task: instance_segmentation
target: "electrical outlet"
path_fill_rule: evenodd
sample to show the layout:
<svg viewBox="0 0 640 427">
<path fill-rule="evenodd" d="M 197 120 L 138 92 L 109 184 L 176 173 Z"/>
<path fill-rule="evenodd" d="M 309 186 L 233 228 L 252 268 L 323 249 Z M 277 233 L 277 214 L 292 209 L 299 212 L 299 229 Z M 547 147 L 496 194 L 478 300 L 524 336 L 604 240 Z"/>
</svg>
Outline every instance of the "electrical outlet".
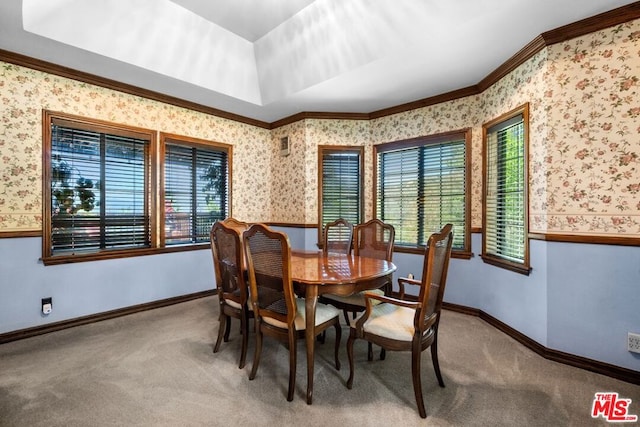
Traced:
<svg viewBox="0 0 640 427">
<path fill-rule="evenodd" d="M 628 332 L 628 351 L 638 353 L 640 353 L 640 334 L 636 334 L 634 333 Z"/>
<path fill-rule="evenodd" d="M 41 308 L 42 314 L 47 315 L 51 313 L 52 309 L 52 299 L 53 298 L 50 297 L 46 298 L 42 298 L 41 303 Z"/>
</svg>

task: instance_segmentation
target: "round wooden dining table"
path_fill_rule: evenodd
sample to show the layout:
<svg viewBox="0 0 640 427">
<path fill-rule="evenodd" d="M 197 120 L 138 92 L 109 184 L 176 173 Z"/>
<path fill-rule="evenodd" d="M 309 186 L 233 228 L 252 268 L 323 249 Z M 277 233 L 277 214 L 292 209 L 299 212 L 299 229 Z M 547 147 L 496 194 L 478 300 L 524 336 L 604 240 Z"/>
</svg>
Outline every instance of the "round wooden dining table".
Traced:
<svg viewBox="0 0 640 427">
<path fill-rule="evenodd" d="M 365 290 L 377 289 L 392 281 L 392 275 L 397 267 L 391 262 L 384 260 L 351 255 L 337 254 L 324 255 L 321 251 L 310 252 L 293 250 L 291 258 L 291 273 L 295 291 L 305 296 L 306 327 L 305 336 L 307 355 L 307 404 L 311 404 L 313 395 L 314 361 L 314 353 L 316 336 L 314 322 L 318 296 L 327 293 L 342 295 L 348 295 Z"/>
</svg>

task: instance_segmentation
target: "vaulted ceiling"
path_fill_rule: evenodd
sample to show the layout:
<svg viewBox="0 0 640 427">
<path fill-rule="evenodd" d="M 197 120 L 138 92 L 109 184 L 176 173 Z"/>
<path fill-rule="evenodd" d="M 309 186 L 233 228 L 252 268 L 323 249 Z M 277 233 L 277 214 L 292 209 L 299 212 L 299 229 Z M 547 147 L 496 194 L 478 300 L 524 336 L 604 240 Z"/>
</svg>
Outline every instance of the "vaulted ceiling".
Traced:
<svg viewBox="0 0 640 427">
<path fill-rule="evenodd" d="M 0 4 L 0 48 L 9 51 L 260 121 L 272 122 L 300 112 L 319 111 L 367 113 L 475 85 L 542 33 L 635 2 L 621 0 L 213 0 L 3 0 Z"/>
</svg>

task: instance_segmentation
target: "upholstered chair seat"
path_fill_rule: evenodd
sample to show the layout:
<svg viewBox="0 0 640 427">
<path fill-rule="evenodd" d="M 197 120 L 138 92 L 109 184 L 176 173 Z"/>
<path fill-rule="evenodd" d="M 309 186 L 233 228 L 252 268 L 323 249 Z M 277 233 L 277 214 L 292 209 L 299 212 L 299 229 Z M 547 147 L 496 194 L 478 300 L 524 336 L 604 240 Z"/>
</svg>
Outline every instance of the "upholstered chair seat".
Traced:
<svg viewBox="0 0 640 427">
<path fill-rule="evenodd" d="M 354 344 L 357 339 L 365 339 L 369 344 L 374 343 L 386 350 L 411 352 L 411 377 L 413 382 L 414 394 L 420 417 L 427 418 L 422 389 L 421 367 L 421 352 L 430 348 L 433 366 L 439 386 L 444 387 L 444 381 L 440 371 L 437 348 L 439 323 L 453 239 L 452 224 L 448 224 L 429 237 L 423 263 L 423 272 L 421 281 L 402 277 L 398 279 L 399 298 L 394 298 L 369 292 L 364 293 L 366 305 L 365 311 L 349 322 L 350 326 L 350 334 L 347 345 L 350 373 L 346 386 L 351 390 L 354 380 Z M 420 287 L 416 300 L 405 299 L 405 289 L 407 285 Z"/>
<path fill-rule="evenodd" d="M 371 314 L 365 322 L 362 327 L 365 333 L 374 335 L 398 341 L 406 341 L 411 342 L 415 331 L 414 321 L 416 313 L 416 310 L 412 308 L 397 306 L 390 304 L 380 304 L 381 301 L 376 300 L 377 304 L 372 307 Z M 351 320 L 351 326 L 354 328 L 357 322 L 365 313 L 361 313 L 356 319 Z"/>
<path fill-rule="evenodd" d="M 262 346 L 263 336 L 273 337 L 288 344 L 289 356 L 289 384 L 287 394 L 287 401 L 293 400 L 295 387 L 296 374 L 297 340 L 305 337 L 306 324 L 305 309 L 305 300 L 295 296 L 291 272 L 291 249 L 289 240 L 286 234 L 271 229 L 263 224 L 254 224 L 243 235 L 244 246 L 247 254 L 251 301 L 253 305 L 256 322 L 256 340 L 253 366 L 248 380 L 255 379 L 259 365 Z M 316 333 L 321 334 L 329 327 L 335 328 L 335 341 L 334 356 L 336 369 L 340 370 L 339 353 L 339 346 L 341 338 L 340 313 L 339 309 L 317 303 L 314 326 Z"/>
<path fill-rule="evenodd" d="M 365 223 L 355 226 L 353 230 L 353 245 L 354 255 L 387 260 L 392 261 L 395 230 L 391 224 L 387 224 L 377 219 L 373 219 Z M 335 306 L 343 311 L 345 321 L 349 324 L 349 312 L 353 313 L 354 318 L 356 313 L 364 311 L 366 306 L 365 299 L 362 292 L 348 296 L 344 296 L 332 294 L 324 294 L 321 299 L 322 301 Z M 377 291 L 379 295 L 383 295 L 391 290 L 391 284 L 387 283 Z M 384 357 L 383 352 L 380 357 Z"/>
<path fill-rule="evenodd" d="M 335 317 L 340 315 L 340 311 L 334 307 L 324 304 L 317 304 L 316 309 L 315 326 L 318 326 L 330 320 Z M 305 300 L 302 298 L 296 298 L 296 316 L 294 320 L 294 325 L 297 331 L 302 331 L 306 329 L 306 319 Z M 273 326 L 285 329 L 287 328 L 287 324 L 271 317 L 264 317 L 262 321 Z"/>
<path fill-rule="evenodd" d="M 234 308 L 238 309 L 242 309 L 242 305 L 237 302 L 233 300 L 230 299 L 226 301 L 226 304 Z M 247 308 L 249 311 L 253 311 L 253 308 L 251 304 L 247 304 Z"/>
</svg>

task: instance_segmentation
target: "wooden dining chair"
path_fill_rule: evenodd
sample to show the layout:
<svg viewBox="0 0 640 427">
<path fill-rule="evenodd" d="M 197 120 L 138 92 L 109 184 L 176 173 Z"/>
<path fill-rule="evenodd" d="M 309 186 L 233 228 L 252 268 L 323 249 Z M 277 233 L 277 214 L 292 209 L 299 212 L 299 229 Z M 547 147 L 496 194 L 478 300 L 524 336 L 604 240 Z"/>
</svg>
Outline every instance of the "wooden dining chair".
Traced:
<svg viewBox="0 0 640 427">
<path fill-rule="evenodd" d="M 354 231 L 354 255 L 387 260 L 392 261 L 395 230 L 393 226 L 385 223 L 377 219 L 373 219 L 365 223 L 355 226 Z M 327 302 L 342 310 L 347 324 L 350 322 L 348 313 L 352 313 L 352 317 L 355 317 L 355 313 L 364 311 L 365 307 L 365 300 L 362 292 L 347 296 L 329 294 L 323 295 Z M 379 290 L 372 291 L 381 294 L 389 293 L 391 289 L 391 283 L 387 283 Z"/>
<path fill-rule="evenodd" d="M 441 231 L 430 236 L 424 258 L 422 280 L 400 278 L 398 282 L 400 289 L 400 299 L 392 298 L 388 296 L 365 293 L 366 309 L 350 326 L 350 334 L 347 345 L 350 373 L 347 383 L 349 389 L 353 387 L 354 373 L 354 357 L 353 350 L 355 340 L 359 338 L 378 345 L 387 350 L 396 351 L 410 351 L 412 363 L 411 371 L 413 382 L 414 393 L 420 416 L 426 419 L 426 413 L 423 399 L 420 368 L 422 351 L 430 347 L 433 365 L 439 385 L 444 387 L 437 354 L 437 342 L 439 322 L 449 263 L 453 238 L 452 225 L 448 223 Z M 420 287 L 417 301 L 405 300 L 405 285 L 414 285 Z"/>
<path fill-rule="evenodd" d="M 325 225 L 323 236 L 323 253 L 326 255 L 330 253 L 351 254 L 354 227 L 351 223 L 341 218 L 336 220 Z"/>
<path fill-rule="evenodd" d="M 240 332 L 242 336 L 242 345 L 239 368 L 244 368 L 247 353 L 249 329 L 249 319 L 253 317 L 253 312 L 249 304 L 248 287 L 245 279 L 244 266 L 244 254 L 240 235 L 237 228 L 230 227 L 225 222 L 217 221 L 212 227 L 210 233 L 210 239 L 213 258 L 219 307 L 219 327 L 217 339 L 214 348 L 214 353 L 218 352 L 222 341 L 228 342 L 230 331 L 231 318 L 240 319 Z"/>
<path fill-rule="evenodd" d="M 248 229 L 250 225 L 249 223 L 241 221 L 235 218 L 231 217 L 226 217 L 222 222 L 228 227 L 233 229 L 237 231 L 240 236 L 242 236 L 242 233 Z"/>
<path fill-rule="evenodd" d="M 293 400 L 296 372 L 297 338 L 304 338 L 306 326 L 304 299 L 295 297 L 291 273 L 291 249 L 287 235 L 273 230 L 262 224 L 254 224 L 242 235 L 247 256 L 251 299 L 256 319 L 256 341 L 254 359 L 249 379 L 253 381 L 257 372 L 261 356 L 263 336 L 269 336 L 288 343 L 289 355 L 289 381 L 287 401 Z M 317 333 L 321 333 L 331 326 L 335 328 L 336 339 L 335 346 L 335 366 L 339 371 L 340 365 L 338 354 L 341 337 L 341 328 L 339 320 L 340 311 L 333 307 L 318 303 L 316 307 L 315 329 Z"/>
<path fill-rule="evenodd" d="M 354 243 L 353 245 L 354 255 L 387 260 L 392 261 L 395 230 L 391 224 L 384 223 L 378 219 L 373 219 L 365 223 L 355 226 L 354 231 Z M 322 295 L 321 301 L 332 305 L 341 310 L 348 326 L 350 322 L 349 317 L 349 312 L 354 319 L 356 314 L 365 310 L 366 305 L 363 291 L 348 296 L 329 294 Z M 366 292 L 372 292 L 381 295 L 387 294 L 391 292 L 392 283 L 388 282 L 379 289 Z M 373 358 L 373 353 L 372 346 L 369 345 L 368 357 L 371 361 Z M 385 351 L 383 347 L 380 353 L 380 358 L 385 359 Z"/>
</svg>

